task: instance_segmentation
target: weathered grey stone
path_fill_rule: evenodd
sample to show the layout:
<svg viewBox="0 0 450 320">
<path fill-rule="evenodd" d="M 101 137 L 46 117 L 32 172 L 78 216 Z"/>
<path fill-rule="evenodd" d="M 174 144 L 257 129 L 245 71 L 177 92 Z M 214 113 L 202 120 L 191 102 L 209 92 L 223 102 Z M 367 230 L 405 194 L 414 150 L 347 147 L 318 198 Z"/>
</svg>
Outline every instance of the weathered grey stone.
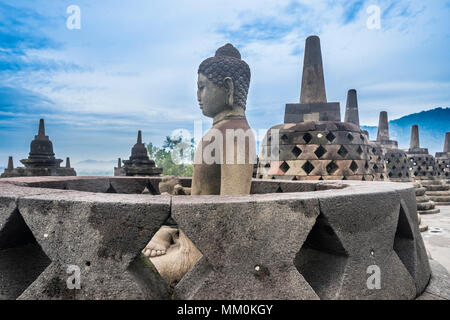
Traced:
<svg viewBox="0 0 450 320">
<path fill-rule="evenodd" d="M 174 197 L 172 203 L 172 215 L 182 229 L 203 254 L 203 261 L 198 263 L 182 280 L 175 289 L 179 298 L 186 299 L 315 299 L 317 296 L 302 276 L 298 273 L 293 264 L 293 258 L 306 238 L 319 212 L 317 199 L 306 199 L 290 194 L 281 194 L 277 196 L 257 195 L 236 197 L 226 196 L 220 198 L 207 196 L 184 199 L 184 197 Z M 200 268 L 201 272 L 194 270 Z"/>
<path fill-rule="evenodd" d="M 379 117 L 378 132 L 377 137 L 377 141 L 384 141 L 389 140 L 389 130 L 387 112 L 385 111 L 381 111 Z"/>
<path fill-rule="evenodd" d="M 118 193 L 131 194 L 141 194 L 144 189 L 147 188 L 150 194 L 155 195 L 159 194 L 158 184 L 161 178 L 157 177 L 149 179 L 142 177 L 136 177 L 136 179 L 129 179 L 122 177 L 115 177 L 109 179 L 111 187 Z"/>
<path fill-rule="evenodd" d="M 420 148 L 419 135 L 418 129 L 418 125 L 413 125 L 411 131 L 410 145 L 410 149 L 416 149 Z"/>
<path fill-rule="evenodd" d="M 386 111 L 382 111 L 381 113 L 380 111 L 378 130 L 377 137 L 377 141 L 383 148 L 388 149 L 398 149 L 398 142 L 394 140 L 390 140 L 389 133 L 388 118 L 387 113 Z"/>
<path fill-rule="evenodd" d="M 360 125 L 359 122 L 358 102 L 357 101 L 357 93 L 355 89 L 350 89 L 347 94 L 346 111 L 345 113 L 344 122 L 348 122 L 353 123 L 358 126 Z"/>
<path fill-rule="evenodd" d="M 29 288 L 23 292 L 19 299 L 169 299 L 169 292 L 166 284 L 148 260 L 140 257 L 140 251 L 168 217 L 170 210 L 170 198 L 161 196 L 157 198 L 149 196 L 123 195 L 111 195 L 105 194 L 99 199 L 98 195 L 91 193 L 82 193 L 74 191 L 67 191 L 48 195 L 39 195 L 20 198 L 18 207 L 26 223 L 30 228 L 36 239 L 52 262 L 49 266 Z M 69 290 L 65 282 L 69 276 L 67 269 L 70 264 L 81 268 L 81 290 Z"/>
<path fill-rule="evenodd" d="M 432 295 L 432 298 L 450 300 L 450 275 L 448 271 L 444 267 L 434 260 L 429 261 L 432 271 L 432 275 L 429 284 L 425 290 L 424 294 Z"/>
<path fill-rule="evenodd" d="M 49 265 L 50 261 L 37 243 L 34 237 L 19 212 L 16 204 L 17 198 L 27 192 L 20 188 L 8 183 L 2 183 L 0 186 L 0 300 L 7 299 L 16 299 L 40 274 Z M 30 194 L 46 192 L 41 189 L 30 189 Z"/>
<path fill-rule="evenodd" d="M 372 184 L 373 192 L 369 195 L 364 194 L 364 190 L 358 189 L 343 197 L 331 194 L 319 198 L 322 217 L 328 227 L 323 228 L 335 239 L 335 248 L 330 250 L 327 242 L 323 240 L 323 247 L 318 250 L 335 256 L 334 259 L 322 259 L 325 265 L 310 266 L 311 277 L 316 277 L 320 272 L 311 272 L 316 268 L 332 268 L 336 261 L 347 259 L 345 266 L 339 270 L 341 277 L 340 284 L 328 286 L 319 281 L 323 292 L 318 295 L 326 298 L 353 299 L 411 299 L 415 297 L 423 285 L 422 280 L 429 277 L 429 268 L 427 274 L 426 263 L 421 257 L 426 256 L 425 249 L 415 242 L 415 236 L 421 239 L 417 225 L 417 216 L 413 217 L 415 213 L 414 188 L 406 187 L 402 191 L 395 193 L 390 192 L 388 187 L 377 188 L 375 181 Z M 377 290 L 369 290 L 366 284 L 367 276 L 367 268 L 372 265 L 380 267 L 382 276 L 381 289 Z M 300 268 L 300 272 L 304 275 L 304 271 L 298 258 L 296 262 Z M 308 261 L 308 256 L 304 256 L 303 260 Z M 314 249 L 313 240 L 310 245 Z M 307 281 L 309 276 L 304 276 Z M 415 281 L 419 282 L 416 287 Z M 344 265 L 342 261 L 338 264 Z M 342 193 L 346 194 L 345 189 Z"/>
<path fill-rule="evenodd" d="M 443 152 L 446 153 L 450 153 L 450 132 L 446 132 L 444 145 Z"/>
<path fill-rule="evenodd" d="M 289 104 L 286 104 L 285 113 L 284 123 L 293 123 L 311 121 L 341 121 L 340 110 L 340 106 L 338 102 L 317 102 L 315 103 Z"/>
<path fill-rule="evenodd" d="M 47 268 L 51 261 L 37 244 L 30 244 L 19 246 L 12 248 L 0 249 L 0 300 L 10 300 L 18 298 L 23 291 L 37 278 Z"/>
<path fill-rule="evenodd" d="M 5 257 L 0 265 L 8 273 L 14 263 L 23 264 L 17 257 L 23 257 L 27 245 L 34 245 L 29 262 L 34 256 L 33 268 L 24 270 L 23 277 L 6 277 L 0 281 L 3 297 L 14 298 L 24 289 L 19 299 L 161 299 L 170 297 L 167 286 L 145 258 L 139 256 L 139 252 L 170 213 L 180 227 L 202 252 L 204 257 L 188 273 L 174 290 L 178 298 L 198 299 L 411 299 L 423 293 L 430 277 L 428 260 L 418 227 L 414 186 L 407 184 L 376 182 L 365 183 L 354 181 L 337 182 L 253 180 L 252 192 L 261 194 L 234 196 L 180 196 L 170 197 L 124 194 L 101 194 L 58 189 L 42 189 L 46 185 L 65 187 L 64 180 L 78 180 L 80 184 L 97 178 L 81 178 L 41 177 L 33 178 L 4 179 L 0 183 L 0 222 L 9 226 L 0 230 L 0 256 Z M 161 179 L 119 177 L 114 182 L 116 186 L 128 192 L 139 189 L 143 181 Z M 67 272 L 68 265 L 78 265 L 81 270 L 81 290 L 68 290 L 66 280 L 71 276 Z M 381 290 L 367 289 L 367 268 L 374 265 L 381 269 Z M 46 256 L 53 262 L 28 286 L 46 265 Z M 189 186 L 189 179 L 180 179 L 184 186 Z M 31 232 L 24 232 L 24 227 L 29 227 Z M 39 187 L 29 188 L 30 183 Z M 39 251 L 36 242 L 43 248 Z"/>
<path fill-rule="evenodd" d="M 399 223 L 397 227 L 398 240 L 394 245 L 394 249 L 397 253 L 413 278 L 416 286 L 416 291 L 417 295 L 421 294 L 425 289 L 430 279 L 430 267 L 428 262 L 428 258 L 423 240 L 420 234 L 418 215 L 416 209 L 417 207 L 414 193 L 410 193 L 410 189 L 405 189 L 396 191 L 400 194 L 401 200 L 401 213 L 399 219 Z"/>
<path fill-rule="evenodd" d="M 341 121 L 340 111 L 340 107 L 338 102 L 331 103 L 327 102 L 324 80 L 320 41 L 319 37 L 315 36 L 311 36 L 306 39 L 305 48 L 301 91 L 299 104 L 286 104 L 284 123 L 295 123 L 311 121 Z"/>
<path fill-rule="evenodd" d="M 13 157 L 11 156 L 9 156 L 8 163 L 8 167 L 6 167 L 10 170 L 13 170 L 14 168 L 13 161 Z"/>
<path fill-rule="evenodd" d="M 303 66 L 301 91 L 300 104 L 327 102 L 324 79 L 320 40 L 318 36 L 309 36 L 306 40 L 305 45 L 304 62 Z"/>
<path fill-rule="evenodd" d="M 312 179 L 319 180 L 332 179 L 381 180 L 385 179 L 385 169 L 383 158 L 382 149 L 370 142 L 365 134 L 354 123 L 330 122 L 332 121 L 316 122 L 311 121 L 307 123 L 278 125 L 269 129 L 262 144 L 257 178 L 268 178 L 302 180 L 308 180 Z M 279 130 L 278 135 L 275 130 Z"/>
</svg>

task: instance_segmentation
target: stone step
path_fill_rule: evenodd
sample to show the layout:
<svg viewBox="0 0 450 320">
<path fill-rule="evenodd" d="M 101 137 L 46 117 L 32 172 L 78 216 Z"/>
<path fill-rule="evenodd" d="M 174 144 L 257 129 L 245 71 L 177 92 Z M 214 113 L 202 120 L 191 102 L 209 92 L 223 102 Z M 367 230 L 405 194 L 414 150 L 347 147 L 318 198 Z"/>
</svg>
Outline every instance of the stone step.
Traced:
<svg viewBox="0 0 450 320">
<path fill-rule="evenodd" d="M 416 201 L 417 203 L 421 203 L 428 202 L 430 199 L 425 195 L 421 196 L 416 196 Z"/>
<path fill-rule="evenodd" d="M 426 191 L 426 196 L 450 196 L 450 191 L 428 191 L 427 193 Z"/>
<path fill-rule="evenodd" d="M 439 180 L 421 180 L 420 183 L 424 186 L 436 185 L 440 185 L 443 183 Z"/>
<path fill-rule="evenodd" d="M 437 204 L 439 203 L 439 204 L 443 202 L 450 202 L 450 196 L 430 196 L 430 199 Z"/>
<path fill-rule="evenodd" d="M 446 191 L 450 189 L 450 186 L 446 185 L 431 185 L 429 186 L 425 186 L 426 191 Z"/>
<path fill-rule="evenodd" d="M 425 194 L 426 190 L 426 189 L 422 187 L 420 188 L 416 188 L 415 192 L 416 194 L 416 196 L 421 196 Z"/>
<path fill-rule="evenodd" d="M 435 209 L 429 210 L 419 210 L 418 213 L 422 215 L 431 214 L 435 214 L 440 212 L 440 209 L 436 208 Z"/>
<path fill-rule="evenodd" d="M 435 206 L 433 202 L 426 202 L 424 203 L 417 203 L 417 209 L 421 211 L 424 210 L 429 210 L 434 208 Z"/>
</svg>

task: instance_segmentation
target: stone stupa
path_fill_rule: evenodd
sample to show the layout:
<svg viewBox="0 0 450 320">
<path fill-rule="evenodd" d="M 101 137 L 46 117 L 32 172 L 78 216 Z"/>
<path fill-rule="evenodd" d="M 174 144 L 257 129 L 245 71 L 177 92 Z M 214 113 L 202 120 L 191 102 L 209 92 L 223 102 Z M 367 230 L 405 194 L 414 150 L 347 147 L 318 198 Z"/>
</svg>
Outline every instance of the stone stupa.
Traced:
<svg viewBox="0 0 450 320">
<path fill-rule="evenodd" d="M 446 132 L 444 144 L 443 152 L 437 152 L 435 155 L 436 169 L 437 173 L 437 177 L 441 179 L 446 180 L 447 183 L 450 182 L 450 132 Z"/>
<path fill-rule="evenodd" d="M 450 132 L 446 132 L 444 145 L 443 152 L 437 152 L 435 156 L 436 181 L 431 182 L 430 181 L 426 187 L 427 191 L 427 195 L 438 205 L 450 205 L 450 186 L 448 183 L 450 180 Z"/>
<path fill-rule="evenodd" d="M 377 136 L 376 142 L 380 145 L 383 150 L 385 163 L 386 167 L 386 171 L 387 179 L 391 181 L 402 182 L 412 182 L 413 180 L 410 175 L 409 171 L 408 166 L 407 156 L 405 151 L 398 149 L 398 142 L 395 140 L 391 140 L 389 134 L 388 116 L 386 111 L 380 112 Z"/>
<path fill-rule="evenodd" d="M 412 177 L 416 180 L 434 180 L 436 172 L 435 166 L 434 157 L 428 153 L 428 148 L 420 148 L 419 131 L 418 125 L 413 125 L 411 131 L 410 147 L 407 152 L 408 159 L 411 170 Z"/>
<path fill-rule="evenodd" d="M 352 103 L 352 92 L 348 104 L 348 110 L 346 118 L 352 122 L 341 122 L 339 102 L 328 102 L 326 96 L 320 42 L 319 36 L 311 36 L 306 39 L 300 101 L 296 104 L 286 104 L 284 122 L 269 129 L 262 143 L 257 177 L 292 180 L 373 180 L 374 176 L 370 164 L 370 153 L 371 146 L 366 133 L 361 130 L 358 125 L 357 104 Z"/>
<path fill-rule="evenodd" d="M 61 167 L 60 164 L 64 161 L 61 159 L 56 159 L 53 150 L 53 145 L 50 139 L 45 133 L 45 128 L 44 119 L 40 119 L 38 134 L 31 143 L 29 157 L 19 161 L 26 167 L 20 167 L 14 168 L 12 157 L 9 157 L 8 165 L 1 177 L 39 176 L 76 176 L 76 173 L 74 169 L 70 167 L 70 161 L 67 157 L 67 162 L 65 167 Z"/>
<path fill-rule="evenodd" d="M 400 182 L 411 183 L 415 188 L 419 227 L 421 232 L 428 230 L 428 226 L 421 223 L 421 218 L 420 214 L 427 214 L 440 212 L 440 210 L 435 208 L 434 204 L 425 194 L 426 189 L 417 181 L 412 178 L 406 152 L 398 148 L 398 141 L 390 139 L 389 132 L 388 116 L 386 111 L 379 112 L 380 113 L 377 137 L 377 143 L 382 147 L 384 154 L 384 158 L 386 166 L 386 172 L 387 180 L 394 182 Z"/>
<path fill-rule="evenodd" d="M 158 176 L 162 174 L 163 168 L 156 167 L 155 162 L 148 157 L 148 153 L 147 149 L 142 141 L 142 134 L 140 130 L 139 130 L 136 144 L 132 147 L 131 154 L 129 160 L 123 160 L 123 167 L 121 164 L 120 157 L 118 160 L 118 166 L 114 168 L 114 176 Z"/>
<path fill-rule="evenodd" d="M 434 191 L 441 184 L 439 180 L 435 180 L 436 171 L 435 166 L 434 157 L 428 153 L 428 148 L 420 148 L 419 130 L 418 125 L 412 125 L 411 131 L 410 148 L 406 151 L 408 159 L 408 164 L 411 175 L 415 181 L 421 185 L 421 188 L 425 189 L 423 196 L 429 201 L 421 203 L 418 200 L 418 213 L 423 214 L 439 213 L 441 209 L 435 208 L 435 204 L 429 196 L 429 191 Z M 423 208 L 419 208 L 420 204 Z"/>
</svg>

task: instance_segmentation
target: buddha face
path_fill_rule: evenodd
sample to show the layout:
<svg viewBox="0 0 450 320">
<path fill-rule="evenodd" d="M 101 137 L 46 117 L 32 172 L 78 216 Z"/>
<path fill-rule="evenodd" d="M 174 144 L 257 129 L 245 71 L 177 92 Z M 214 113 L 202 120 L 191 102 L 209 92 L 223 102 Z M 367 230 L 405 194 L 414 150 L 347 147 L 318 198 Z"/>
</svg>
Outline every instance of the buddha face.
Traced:
<svg viewBox="0 0 450 320">
<path fill-rule="evenodd" d="M 220 87 L 215 84 L 211 81 L 204 75 L 200 72 L 198 75 L 198 87 L 197 96 L 199 104 L 203 114 L 208 117 L 213 117 L 215 116 L 230 106 L 228 105 L 228 101 L 230 93 L 230 89 Z"/>
</svg>

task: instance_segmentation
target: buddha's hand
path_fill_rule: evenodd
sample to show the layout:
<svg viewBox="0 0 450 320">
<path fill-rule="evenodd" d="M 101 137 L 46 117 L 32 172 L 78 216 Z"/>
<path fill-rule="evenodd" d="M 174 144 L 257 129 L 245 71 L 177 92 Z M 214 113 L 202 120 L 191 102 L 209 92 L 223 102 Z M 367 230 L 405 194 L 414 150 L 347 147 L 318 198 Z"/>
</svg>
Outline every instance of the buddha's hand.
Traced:
<svg viewBox="0 0 450 320">
<path fill-rule="evenodd" d="M 173 244 L 178 235 L 178 229 L 173 227 L 166 226 L 162 226 L 155 234 L 148 244 L 141 252 L 147 257 L 153 257 L 160 256 L 166 254 L 167 249 Z"/>
<path fill-rule="evenodd" d="M 177 195 L 175 194 L 177 194 L 175 188 L 175 187 L 179 185 L 181 186 L 181 184 L 178 178 L 174 176 L 164 176 L 159 184 L 159 189 L 161 194 Z"/>
<path fill-rule="evenodd" d="M 191 188 L 184 187 L 179 184 L 178 184 L 174 186 L 174 195 L 190 195 L 191 193 Z"/>
</svg>

